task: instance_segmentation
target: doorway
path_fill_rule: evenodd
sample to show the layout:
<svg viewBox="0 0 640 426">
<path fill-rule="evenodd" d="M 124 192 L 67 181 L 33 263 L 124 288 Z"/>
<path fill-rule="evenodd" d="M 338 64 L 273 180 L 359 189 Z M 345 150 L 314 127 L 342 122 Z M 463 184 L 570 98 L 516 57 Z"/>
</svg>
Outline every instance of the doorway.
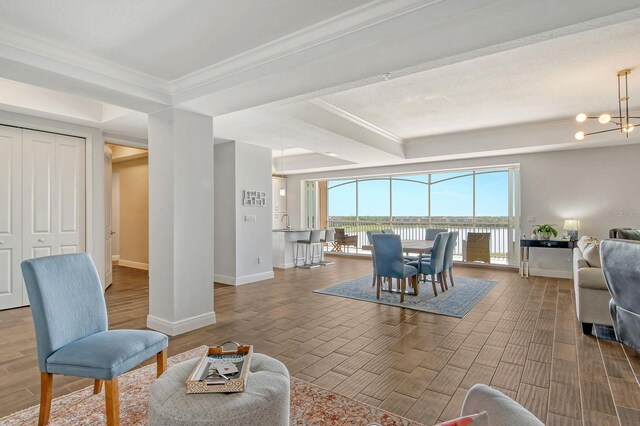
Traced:
<svg viewBox="0 0 640 426">
<path fill-rule="evenodd" d="M 113 269 L 114 265 L 148 271 L 149 241 L 148 165 L 148 153 L 146 149 L 106 143 L 105 148 L 105 232 L 106 276 L 105 283 L 107 288 L 113 281 Z"/>
</svg>

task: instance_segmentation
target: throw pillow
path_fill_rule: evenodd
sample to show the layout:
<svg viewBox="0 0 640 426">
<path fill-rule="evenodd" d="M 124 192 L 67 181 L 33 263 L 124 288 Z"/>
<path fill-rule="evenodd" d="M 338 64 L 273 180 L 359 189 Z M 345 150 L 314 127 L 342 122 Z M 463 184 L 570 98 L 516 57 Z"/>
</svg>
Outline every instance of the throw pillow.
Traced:
<svg viewBox="0 0 640 426">
<path fill-rule="evenodd" d="M 478 426 L 489 426 L 489 421 L 487 411 L 482 411 L 484 412 L 469 415 L 440 423 L 435 426 L 465 426 L 469 425 Z"/>
<path fill-rule="evenodd" d="M 578 242 L 578 246 L 582 252 L 582 254 L 585 260 L 591 267 L 601 268 L 600 258 L 600 254 L 599 249 L 600 242 L 597 238 L 589 236 L 583 236 Z"/>
</svg>

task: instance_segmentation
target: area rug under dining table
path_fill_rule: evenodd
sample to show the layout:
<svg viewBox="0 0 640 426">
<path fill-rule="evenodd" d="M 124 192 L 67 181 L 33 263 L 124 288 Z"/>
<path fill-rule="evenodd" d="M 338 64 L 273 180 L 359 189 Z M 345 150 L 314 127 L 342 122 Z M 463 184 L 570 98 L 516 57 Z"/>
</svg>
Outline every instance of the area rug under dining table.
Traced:
<svg viewBox="0 0 640 426">
<path fill-rule="evenodd" d="M 404 303 L 400 303 L 400 294 L 382 290 L 379 301 L 376 297 L 376 290 L 372 283 L 371 274 L 345 282 L 321 289 L 315 290 L 316 293 L 324 294 L 383 304 L 460 318 L 464 316 L 497 285 L 497 281 L 486 280 L 464 277 L 455 277 L 455 286 L 450 286 L 445 292 L 441 292 L 439 284 L 436 284 L 438 289 L 438 297 L 434 296 L 431 283 L 420 282 L 419 287 L 419 295 L 415 296 L 410 293 L 406 295 Z"/>
<path fill-rule="evenodd" d="M 422 426 L 418 423 L 324 389 L 299 379 L 291 377 L 291 390 L 290 425 L 311 426 L 366 425 L 375 423 L 385 426 Z M 70 426 L 101 425 L 106 424 L 104 393 L 93 395 L 93 385 L 77 391 L 54 399 L 52 403 L 50 426 Z M 152 364 L 122 375 L 119 379 L 121 426 L 141 426 L 147 424 L 147 407 L 149 386 L 155 378 L 156 366 Z M 38 423 L 38 406 L 34 406 L 0 419 L 0 426 L 13 426 L 34 425 Z M 168 358 L 169 366 L 200 356 L 207 346 L 202 346 Z"/>
</svg>

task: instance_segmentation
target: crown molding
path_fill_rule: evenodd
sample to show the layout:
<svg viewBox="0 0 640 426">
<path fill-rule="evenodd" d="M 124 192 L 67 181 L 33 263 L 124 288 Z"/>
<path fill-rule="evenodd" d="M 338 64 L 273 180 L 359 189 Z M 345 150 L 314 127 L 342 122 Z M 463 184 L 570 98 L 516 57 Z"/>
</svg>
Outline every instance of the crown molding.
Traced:
<svg viewBox="0 0 640 426">
<path fill-rule="evenodd" d="M 182 97 L 187 92 L 199 87 L 266 64 L 313 47 L 342 37 L 369 27 L 444 1 L 445 0 L 379 0 L 364 5 L 252 49 L 174 80 L 171 82 L 172 92 L 175 96 Z"/>
<path fill-rule="evenodd" d="M 63 46 L 31 35 L 10 30 L 5 27 L 0 26 L 0 57 L 45 70 L 51 72 L 57 73 L 96 85 L 128 91 L 156 102 L 170 104 L 171 87 L 170 83 L 158 78 L 104 59 L 90 53 Z"/>
<path fill-rule="evenodd" d="M 336 106 L 331 103 L 320 98 L 317 98 L 307 101 L 324 110 L 342 118 L 392 141 L 399 144 L 404 144 L 404 139 L 373 124 L 347 111 Z"/>
</svg>

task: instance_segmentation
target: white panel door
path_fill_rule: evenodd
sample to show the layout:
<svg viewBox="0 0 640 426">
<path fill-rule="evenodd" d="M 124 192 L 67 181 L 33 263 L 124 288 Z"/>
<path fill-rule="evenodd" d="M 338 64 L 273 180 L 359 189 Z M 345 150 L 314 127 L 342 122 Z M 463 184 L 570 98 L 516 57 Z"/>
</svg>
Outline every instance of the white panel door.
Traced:
<svg viewBox="0 0 640 426">
<path fill-rule="evenodd" d="M 0 309 L 7 309 L 22 306 L 24 290 L 20 265 L 22 257 L 22 130 L 4 126 L 0 126 Z"/>
<path fill-rule="evenodd" d="M 112 190 L 112 152 L 111 148 L 105 145 L 104 150 L 105 183 L 105 290 L 112 282 L 112 237 L 114 233 L 112 227 Z"/>
<path fill-rule="evenodd" d="M 23 259 L 28 259 L 51 255 L 81 252 L 85 249 L 85 139 L 29 130 L 23 130 Z M 25 291 L 24 304 L 28 304 Z"/>
</svg>

